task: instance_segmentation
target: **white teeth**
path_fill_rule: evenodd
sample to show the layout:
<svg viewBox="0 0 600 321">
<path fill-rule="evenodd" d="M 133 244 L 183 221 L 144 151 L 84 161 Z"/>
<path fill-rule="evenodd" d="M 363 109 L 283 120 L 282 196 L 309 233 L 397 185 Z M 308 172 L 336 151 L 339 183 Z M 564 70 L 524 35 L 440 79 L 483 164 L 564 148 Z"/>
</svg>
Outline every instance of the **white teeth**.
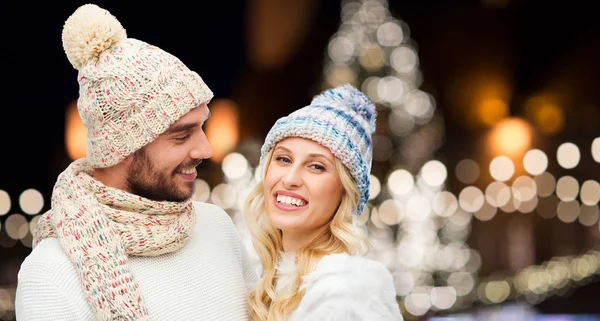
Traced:
<svg viewBox="0 0 600 321">
<path fill-rule="evenodd" d="M 187 174 L 192 174 L 196 172 L 196 170 L 193 166 L 192 168 L 189 168 L 180 170 L 180 173 Z"/>
<path fill-rule="evenodd" d="M 277 195 L 277 199 L 276 197 L 277 202 L 282 204 L 289 205 L 294 205 L 300 207 L 300 206 L 304 206 L 306 203 L 306 202 L 300 199 L 294 198 L 289 196 Z"/>
</svg>

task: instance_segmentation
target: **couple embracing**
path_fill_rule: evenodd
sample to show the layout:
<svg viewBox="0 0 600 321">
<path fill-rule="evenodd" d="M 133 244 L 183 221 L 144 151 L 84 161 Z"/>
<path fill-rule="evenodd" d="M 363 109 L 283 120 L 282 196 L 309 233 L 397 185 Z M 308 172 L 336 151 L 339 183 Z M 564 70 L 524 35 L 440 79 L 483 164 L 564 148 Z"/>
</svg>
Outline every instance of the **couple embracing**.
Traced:
<svg viewBox="0 0 600 321">
<path fill-rule="evenodd" d="M 369 198 L 369 176 L 372 159 L 371 135 L 375 129 L 376 107 L 365 95 L 348 84 L 318 94 L 310 104 L 278 120 L 269 132 L 261 149 L 262 178 L 246 199 L 244 214 L 262 265 L 260 276 L 250 264 L 235 227 L 226 212 L 213 205 L 191 201 L 197 165 L 211 156 L 212 151 L 202 127 L 211 115 L 207 105 L 214 95 L 198 74 L 187 68 L 178 58 L 150 44 L 128 37 L 118 20 L 107 11 L 89 3 L 78 8 L 65 22 L 62 35 L 63 47 L 69 61 L 78 72 L 79 94 L 78 109 L 86 129 L 87 157 L 72 162 L 58 177 L 51 198 L 51 209 L 40 218 L 34 238 L 34 249 L 24 261 L 19 272 L 16 301 L 16 320 L 402 320 L 391 275 L 384 265 L 363 257 L 369 246 L 355 223 Z"/>
</svg>

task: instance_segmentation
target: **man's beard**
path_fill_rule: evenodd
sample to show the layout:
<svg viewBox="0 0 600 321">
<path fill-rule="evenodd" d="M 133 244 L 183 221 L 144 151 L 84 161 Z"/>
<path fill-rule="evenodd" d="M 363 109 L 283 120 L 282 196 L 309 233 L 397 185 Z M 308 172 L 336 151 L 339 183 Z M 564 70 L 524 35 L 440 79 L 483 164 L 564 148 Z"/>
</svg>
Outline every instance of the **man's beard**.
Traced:
<svg viewBox="0 0 600 321">
<path fill-rule="evenodd" d="M 129 169 L 127 180 L 129 191 L 134 194 L 151 200 L 158 201 L 183 202 L 189 200 L 192 196 L 194 192 L 194 182 L 187 183 L 189 188 L 184 190 L 179 187 L 181 183 L 176 182 L 176 173 L 179 169 L 198 165 L 202 160 L 193 160 L 184 164 L 179 165 L 176 169 L 171 172 L 160 171 L 154 164 L 143 148 L 134 153 L 132 162 Z"/>
</svg>

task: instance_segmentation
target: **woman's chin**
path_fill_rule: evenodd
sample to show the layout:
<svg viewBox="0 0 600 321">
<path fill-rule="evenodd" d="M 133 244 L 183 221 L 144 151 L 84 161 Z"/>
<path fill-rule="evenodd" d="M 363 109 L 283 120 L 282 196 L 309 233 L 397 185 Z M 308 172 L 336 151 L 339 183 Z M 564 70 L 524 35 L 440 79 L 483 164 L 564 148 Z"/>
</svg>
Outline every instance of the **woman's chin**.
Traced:
<svg viewBox="0 0 600 321">
<path fill-rule="evenodd" d="M 303 225 L 302 222 L 302 218 L 298 216 L 289 215 L 278 213 L 274 214 L 271 214 L 270 219 L 272 226 L 282 231 L 288 231 L 292 232 L 294 231 L 301 230 Z"/>
</svg>

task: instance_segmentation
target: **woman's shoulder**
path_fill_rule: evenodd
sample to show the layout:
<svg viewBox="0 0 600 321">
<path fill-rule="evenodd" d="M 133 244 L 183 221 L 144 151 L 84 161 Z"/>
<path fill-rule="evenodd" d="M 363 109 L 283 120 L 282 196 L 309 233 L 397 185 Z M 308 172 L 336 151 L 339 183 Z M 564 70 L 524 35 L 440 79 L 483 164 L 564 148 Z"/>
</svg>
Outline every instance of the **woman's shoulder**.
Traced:
<svg viewBox="0 0 600 321">
<path fill-rule="evenodd" d="M 388 269 L 380 262 L 365 256 L 353 255 L 345 253 L 336 253 L 325 256 L 320 260 L 316 270 L 339 270 L 342 272 L 358 272 L 357 270 L 383 270 L 388 271 Z"/>
<path fill-rule="evenodd" d="M 295 320 L 312 320 L 316 319 L 339 320 L 402 320 L 399 307 L 396 298 L 396 293 L 393 278 L 387 267 L 379 262 L 365 257 L 342 254 L 332 254 L 322 258 L 314 271 L 303 278 L 301 289 L 306 291 L 298 308 L 294 314 Z"/>
<path fill-rule="evenodd" d="M 331 254 L 322 258 L 319 262 L 315 270 L 303 278 L 303 282 L 302 287 L 306 289 L 313 287 L 326 287 L 338 285 L 345 285 L 341 287 L 337 287 L 340 291 L 358 289 L 379 292 L 386 294 L 395 293 L 393 278 L 387 267 L 378 261 L 362 256 L 358 256 L 346 254 Z"/>
</svg>

